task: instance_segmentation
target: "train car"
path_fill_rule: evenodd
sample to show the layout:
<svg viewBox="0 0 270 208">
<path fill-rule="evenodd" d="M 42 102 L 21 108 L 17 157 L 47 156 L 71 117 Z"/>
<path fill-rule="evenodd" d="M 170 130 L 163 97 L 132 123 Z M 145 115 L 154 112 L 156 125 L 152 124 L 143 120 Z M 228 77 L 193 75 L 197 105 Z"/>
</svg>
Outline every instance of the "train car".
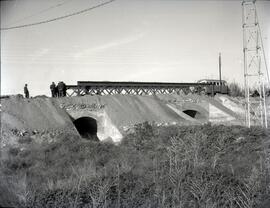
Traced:
<svg viewBox="0 0 270 208">
<path fill-rule="evenodd" d="M 221 83 L 220 80 L 210 79 L 203 79 L 201 80 L 200 80 L 196 83 L 202 83 L 209 84 L 209 86 L 206 86 L 204 89 L 205 93 L 209 95 L 215 95 L 217 93 L 223 94 L 227 94 L 229 93 L 229 89 L 226 81 L 225 80 L 221 80 Z"/>
</svg>

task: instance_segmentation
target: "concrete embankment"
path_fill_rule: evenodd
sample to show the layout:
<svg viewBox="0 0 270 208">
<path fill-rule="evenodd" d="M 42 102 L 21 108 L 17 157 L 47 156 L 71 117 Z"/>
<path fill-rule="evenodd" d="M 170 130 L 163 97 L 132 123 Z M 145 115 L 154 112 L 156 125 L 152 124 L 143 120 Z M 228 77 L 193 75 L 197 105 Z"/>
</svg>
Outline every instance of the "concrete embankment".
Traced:
<svg viewBox="0 0 270 208">
<path fill-rule="evenodd" d="M 148 96 L 117 95 L 111 96 L 90 96 L 66 98 L 58 99 L 57 101 L 62 108 L 70 115 L 73 120 L 75 120 L 83 116 L 90 117 L 96 119 L 98 128 L 97 133 L 98 137 L 102 140 L 110 137 L 115 141 L 119 141 L 122 139 L 124 131 L 134 126 L 134 124 L 141 123 L 146 121 L 164 124 L 168 124 L 177 123 L 182 125 L 191 123 L 175 113 L 174 111 L 169 108 L 162 102 L 158 99 Z"/>
<path fill-rule="evenodd" d="M 1 101 L 2 106 L 1 111 L 1 129 L 4 136 L 9 135 L 9 138 L 14 136 L 13 133 L 26 131 L 31 132 L 56 132 L 60 133 L 63 132 L 73 134 L 79 136 L 97 136 L 101 141 L 110 138 L 116 142 L 121 140 L 126 130 L 133 127 L 135 124 L 147 121 L 157 123 L 161 125 L 167 125 L 171 124 L 186 125 L 202 124 L 208 122 L 228 124 L 242 124 L 243 112 L 238 110 L 243 106 L 232 99 L 225 96 L 218 96 L 214 99 L 206 96 L 190 95 L 175 95 L 141 96 L 125 95 L 90 96 L 76 97 L 52 98 L 38 98 L 28 99 L 16 98 L 5 99 Z"/>
</svg>

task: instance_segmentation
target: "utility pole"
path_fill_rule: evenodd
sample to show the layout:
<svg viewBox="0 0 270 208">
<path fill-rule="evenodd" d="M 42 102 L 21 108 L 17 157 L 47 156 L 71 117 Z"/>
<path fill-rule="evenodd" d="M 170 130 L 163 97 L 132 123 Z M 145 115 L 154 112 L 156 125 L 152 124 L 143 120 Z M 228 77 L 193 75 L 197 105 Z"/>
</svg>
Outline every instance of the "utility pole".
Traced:
<svg viewBox="0 0 270 208">
<path fill-rule="evenodd" d="M 244 64 L 244 70 L 245 92 L 245 98 L 246 124 L 249 128 L 252 124 L 253 125 L 261 126 L 267 128 L 267 116 L 265 99 L 264 76 L 262 72 L 262 65 L 261 61 L 262 49 L 262 42 L 259 25 L 255 2 L 256 4 L 256 0 L 243 0 L 242 5 L 242 12 L 243 42 Z M 258 91 L 259 94 L 259 98 L 255 97 L 251 97 L 251 87 Z"/>
<path fill-rule="evenodd" d="M 221 72 L 221 53 L 219 53 L 219 77 L 220 83 L 219 90 L 221 94 L 222 85 L 222 81 Z"/>
</svg>

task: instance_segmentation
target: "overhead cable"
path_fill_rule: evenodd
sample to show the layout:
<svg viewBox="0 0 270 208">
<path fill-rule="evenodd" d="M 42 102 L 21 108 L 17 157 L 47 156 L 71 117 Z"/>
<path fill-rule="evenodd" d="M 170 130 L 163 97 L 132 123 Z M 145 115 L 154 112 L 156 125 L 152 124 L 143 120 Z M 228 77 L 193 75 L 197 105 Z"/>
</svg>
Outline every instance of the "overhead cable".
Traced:
<svg viewBox="0 0 270 208">
<path fill-rule="evenodd" d="M 38 22 L 37 22 L 21 25 L 9 27 L 0 28 L 0 30 L 9 30 L 22 28 L 27 27 L 43 24 L 59 20 L 67 18 L 73 16 L 88 12 L 89 11 L 106 5 L 117 0 L 112 0 L 105 2 L 88 8 L 83 10 L 82 10 L 72 13 L 62 16 L 46 20 Z"/>
<path fill-rule="evenodd" d="M 59 3 L 58 3 L 54 5 L 39 11 L 35 13 L 22 18 L 18 20 L 11 22 L 13 23 L 11 24 L 20 22 L 26 19 L 28 19 L 32 17 L 36 16 L 49 11 L 53 9 L 64 5 L 65 4 L 70 2 L 71 1 L 73 0 L 66 0 L 66 1 Z"/>
</svg>

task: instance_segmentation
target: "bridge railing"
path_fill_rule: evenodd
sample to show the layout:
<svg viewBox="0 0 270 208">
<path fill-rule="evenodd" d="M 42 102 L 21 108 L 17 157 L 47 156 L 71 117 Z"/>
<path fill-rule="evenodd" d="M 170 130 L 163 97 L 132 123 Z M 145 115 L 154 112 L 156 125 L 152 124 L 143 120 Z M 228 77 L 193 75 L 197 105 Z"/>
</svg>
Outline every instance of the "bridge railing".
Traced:
<svg viewBox="0 0 270 208">
<path fill-rule="evenodd" d="M 196 93 L 206 92 L 206 88 L 212 89 L 212 95 L 214 87 L 210 84 L 202 83 L 175 83 L 153 82 L 109 82 L 105 81 L 101 82 L 95 81 L 78 81 L 76 85 L 67 85 L 67 90 L 72 91 L 67 93 L 69 97 L 74 95 L 81 96 L 89 94 L 92 95 L 104 95 L 123 94 L 142 95 L 165 94 L 175 93 L 179 94 L 181 91 L 185 93 L 193 92 Z"/>
</svg>

